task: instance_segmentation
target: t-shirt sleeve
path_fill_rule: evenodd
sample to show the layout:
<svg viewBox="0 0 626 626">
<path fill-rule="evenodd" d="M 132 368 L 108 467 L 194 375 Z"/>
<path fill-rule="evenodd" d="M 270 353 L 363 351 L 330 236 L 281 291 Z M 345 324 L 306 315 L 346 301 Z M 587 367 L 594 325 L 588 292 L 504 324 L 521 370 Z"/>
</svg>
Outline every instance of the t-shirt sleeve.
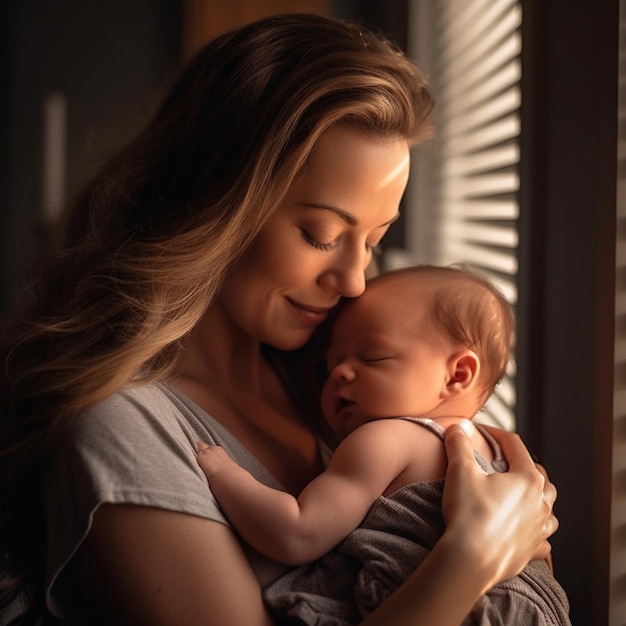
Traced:
<svg viewBox="0 0 626 626">
<path fill-rule="evenodd" d="M 55 613 L 63 612 L 62 606 L 74 603 L 70 597 L 72 590 L 70 561 L 89 531 L 94 513 L 103 503 L 123 503 L 156 507 L 190 514 L 223 523 L 227 523 L 209 489 L 207 481 L 196 461 L 195 444 L 200 440 L 219 444 L 209 426 L 192 414 L 185 415 L 168 397 L 154 387 L 147 387 L 117 394 L 79 417 L 51 459 L 46 479 L 48 534 L 48 603 Z"/>
</svg>

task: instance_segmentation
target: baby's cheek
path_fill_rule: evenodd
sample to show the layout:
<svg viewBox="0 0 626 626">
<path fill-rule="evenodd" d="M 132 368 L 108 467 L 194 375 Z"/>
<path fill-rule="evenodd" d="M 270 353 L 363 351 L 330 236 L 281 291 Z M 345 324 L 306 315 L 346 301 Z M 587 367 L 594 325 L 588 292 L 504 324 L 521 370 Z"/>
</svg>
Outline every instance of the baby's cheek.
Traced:
<svg viewBox="0 0 626 626">
<path fill-rule="evenodd" d="M 380 417 L 384 416 L 403 415 L 407 410 L 407 405 L 411 403 L 411 400 L 414 396 L 414 392 L 405 385 L 399 385 L 397 377 L 391 376 L 383 376 L 381 375 L 369 380 L 365 392 L 368 396 L 369 400 L 368 404 L 375 410 Z"/>
</svg>

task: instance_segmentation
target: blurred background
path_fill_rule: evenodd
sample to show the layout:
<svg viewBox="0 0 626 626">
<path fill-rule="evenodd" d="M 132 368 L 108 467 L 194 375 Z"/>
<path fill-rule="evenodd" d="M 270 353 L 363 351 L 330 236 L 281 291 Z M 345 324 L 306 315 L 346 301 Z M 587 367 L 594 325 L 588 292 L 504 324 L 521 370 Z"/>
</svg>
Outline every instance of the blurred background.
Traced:
<svg viewBox="0 0 626 626">
<path fill-rule="evenodd" d="M 556 575 L 569 594 L 574 625 L 626 626 L 626 186 L 626 91 L 626 34 L 623 2 L 613 0 L 403 0 L 0 0 L 0 132 L 0 308 L 6 307 L 17 291 L 18 280 L 40 242 L 47 221 L 55 216 L 101 162 L 141 126 L 162 89 L 182 63 L 207 40 L 224 31 L 266 15 L 287 12 L 310 12 L 355 20 L 391 35 L 428 73 L 437 103 L 436 139 L 414 151 L 411 182 L 403 203 L 402 217 L 385 240 L 383 263 L 386 268 L 416 262 L 473 264 L 497 282 L 515 308 L 519 325 L 515 361 L 480 419 L 519 432 L 560 489 L 556 509 L 562 525 L 553 542 Z"/>
</svg>

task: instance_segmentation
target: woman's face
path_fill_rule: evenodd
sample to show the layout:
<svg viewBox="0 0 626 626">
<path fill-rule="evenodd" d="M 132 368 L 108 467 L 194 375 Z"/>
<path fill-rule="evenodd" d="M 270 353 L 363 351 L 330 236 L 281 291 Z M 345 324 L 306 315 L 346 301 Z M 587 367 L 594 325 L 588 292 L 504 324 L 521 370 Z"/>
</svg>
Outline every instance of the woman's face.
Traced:
<svg viewBox="0 0 626 626">
<path fill-rule="evenodd" d="M 407 142 L 401 139 L 386 140 L 371 137 L 347 128 L 335 128 L 326 132 L 318 141 L 303 171 L 290 187 L 283 203 L 270 219 L 233 273 L 229 276 L 215 303 L 245 335 L 278 348 L 289 350 L 302 346 L 341 298 L 359 296 L 365 288 L 364 273 L 376 246 L 398 215 L 399 204 L 408 179 L 409 153 Z"/>
</svg>

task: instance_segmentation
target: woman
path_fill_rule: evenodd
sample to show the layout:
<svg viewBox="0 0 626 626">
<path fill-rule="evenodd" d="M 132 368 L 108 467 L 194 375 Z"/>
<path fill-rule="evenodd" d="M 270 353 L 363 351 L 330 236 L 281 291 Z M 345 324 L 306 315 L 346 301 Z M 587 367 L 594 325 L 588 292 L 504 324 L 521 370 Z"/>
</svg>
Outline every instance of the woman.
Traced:
<svg viewBox="0 0 626 626">
<path fill-rule="evenodd" d="M 295 493 L 323 468 L 324 446 L 315 404 L 304 383 L 314 380 L 309 364 L 319 343 L 310 339 L 342 298 L 360 296 L 374 248 L 395 219 L 408 176 L 409 147 L 430 134 L 432 102 L 420 72 L 397 50 L 366 30 L 319 17 L 293 15 L 266 19 L 217 38 L 199 53 L 175 83 L 144 130 L 95 177 L 59 226 L 57 241 L 25 303 L 4 323 L 0 353 L 4 355 L 1 461 L 6 599 L 19 591 L 36 617 L 46 599 L 48 610 L 66 623 L 191 624 L 273 624 L 259 591 L 281 572 L 281 567 L 241 545 L 212 499 L 195 457 L 197 440 L 219 443 L 260 479 Z M 531 558 L 549 555 L 547 539 L 558 526 L 551 509 L 557 493 L 514 434 L 498 436 L 512 471 L 489 478 L 474 470 L 471 447 L 462 432 L 451 430 L 446 439 L 449 465 L 443 506 L 448 528 L 426 561 L 364 624 L 459 623 L 485 588 L 518 572 Z"/>
</svg>

